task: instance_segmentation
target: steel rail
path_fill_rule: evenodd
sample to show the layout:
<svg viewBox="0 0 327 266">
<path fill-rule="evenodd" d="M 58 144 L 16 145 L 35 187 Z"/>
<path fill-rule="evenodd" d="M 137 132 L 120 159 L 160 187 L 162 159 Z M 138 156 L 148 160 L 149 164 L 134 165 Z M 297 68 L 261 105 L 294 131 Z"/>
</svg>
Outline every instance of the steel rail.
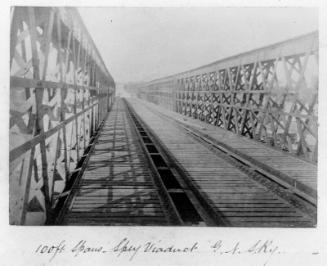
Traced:
<svg viewBox="0 0 327 266">
<path fill-rule="evenodd" d="M 188 124 L 178 121 L 171 117 L 153 108 L 150 108 L 148 104 L 144 106 L 157 115 L 167 120 L 171 121 L 179 128 L 185 131 L 197 141 L 211 150 L 219 157 L 225 158 L 225 159 L 244 172 L 250 177 L 256 181 L 266 186 L 279 196 L 283 198 L 290 203 L 310 215 L 314 219 L 316 219 L 317 201 L 317 192 L 303 184 L 291 179 L 287 176 L 280 173 L 280 172 L 273 169 L 267 169 L 267 166 L 253 161 L 253 159 L 247 157 L 243 154 L 241 154 L 231 147 L 212 138 Z"/>
<path fill-rule="evenodd" d="M 185 177 L 184 172 L 172 158 L 169 153 L 155 136 L 150 128 L 146 125 L 142 119 L 135 111 L 131 105 L 124 99 L 127 109 L 137 131 L 138 136 L 142 144 L 142 148 L 150 162 L 151 167 L 155 174 L 156 181 L 163 197 L 171 207 L 173 213 L 176 213 L 181 225 L 196 225 L 219 226 L 223 226 L 227 224 L 211 207 L 204 198 L 202 198 L 196 189 L 189 184 L 187 176 Z"/>
</svg>

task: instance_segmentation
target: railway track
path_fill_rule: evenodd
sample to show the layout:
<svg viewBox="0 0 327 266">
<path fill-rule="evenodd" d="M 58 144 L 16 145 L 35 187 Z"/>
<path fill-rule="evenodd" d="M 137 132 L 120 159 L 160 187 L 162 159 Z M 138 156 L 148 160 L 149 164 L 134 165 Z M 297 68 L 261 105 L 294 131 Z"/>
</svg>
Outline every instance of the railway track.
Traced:
<svg viewBox="0 0 327 266">
<path fill-rule="evenodd" d="M 261 170 L 259 166 L 253 167 L 246 159 L 239 156 L 224 146 L 220 146 L 195 128 L 185 125 L 147 105 L 137 105 L 134 112 L 142 113 L 142 117 L 148 117 L 143 123 L 148 124 L 148 130 L 154 138 L 160 138 L 161 148 L 167 152 L 167 157 L 170 157 L 172 161 L 177 162 L 177 166 L 186 183 L 192 190 L 207 211 L 217 221 L 220 226 L 252 226 L 311 227 L 316 224 L 316 203 L 310 196 L 306 197 L 289 188 L 278 177 L 274 179 L 264 174 L 264 169 Z M 170 140 L 173 135 L 177 139 L 188 138 L 186 142 L 180 141 L 180 146 Z M 207 156 L 208 152 L 216 157 Z M 147 108 L 149 115 L 145 115 Z M 155 130 L 149 129 L 152 125 Z M 202 168 L 204 165 L 207 169 Z"/>
<path fill-rule="evenodd" d="M 193 193 L 183 182 L 176 170 L 162 153 L 160 148 L 131 111 L 122 101 L 118 100 L 92 147 L 93 151 L 83 172 L 73 186 L 65 203 L 56 220 L 56 224 L 67 225 L 217 225 L 217 222 L 210 217 L 199 203 Z"/>
<path fill-rule="evenodd" d="M 260 174 L 239 159 L 216 146 L 194 129 L 184 125 L 148 106 L 143 106 L 118 99 L 94 144 L 87 165 L 72 187 L 56 222 L 57 224 L 74 225 L 172 225 L 205 226 L 252 226 L 311 227 L 315 225 L 316 209 L 313 204 L 289 191 L 279 184 Z"/>
<path fill-rule="evenodd" d="M 178 224 L 178 219 L 170 209 L 169 203 L 159 195 L 160 191 L 154 183 L 153 175 L 149 167 L 145 156 L 141 151 L 140 143 L 133 129 L 133 126 L 127 115 L 125 105 L 119 100 L 116 102 L 97 139 L 94 143 L 93 150 L 85 169 L 73 186 L 67 199 L 57 219 L 56 224 L 69 225 L 163 225 Z"/>
</svg>

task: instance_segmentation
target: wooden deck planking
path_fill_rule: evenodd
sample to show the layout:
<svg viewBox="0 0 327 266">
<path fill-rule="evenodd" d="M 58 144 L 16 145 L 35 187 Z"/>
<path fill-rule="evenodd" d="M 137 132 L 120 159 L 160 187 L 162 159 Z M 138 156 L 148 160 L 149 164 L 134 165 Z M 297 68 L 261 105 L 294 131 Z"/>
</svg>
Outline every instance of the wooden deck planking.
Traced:
<svg viewBox="0 0 327 266">
<path fill-rule="evenodd" d="M 135 100 L 129 100 L 133 108 L 142 119 L 174 157 L 186 172 L 194 185 L 211 204 L 228 222 L 232 226 L 239 226 L 241 221 L 242 224 L 263 222 L 261 226 L 293 226 L 296 221 L 300 223 L 304 222 L 309 224 L 311 220 L 307 215 L 297 210 L 287 202 L 268 190 L 264 187 L 248 177 L 242 172 L 224 160 L 219 158 L 204 146 L 200 144 L 185 132 L 179 128 L 172 122 L 150 111 L 147 107 Z M 271 205 L 282 207 L 289 211 L 286 217 L 281 216 L 279 209 L 271 208 Z M 237 213 L 233 208 L 239 204 L 245 204 L 243 212 Z M 261 206 L 265 206 L 260 213 L 256 212 L 253 214 L 253 206 Z M 257 146 L 253 142 L 249 142 L 252 148 Z M 239 140 L 240 146 L 247 145 Z M 234 187 L 226 187 L 226 182 Z M 234 137 L 228 136 L 229 140 Z M 220 209 L 222 203 L 224 208 Z"/>
<path fill-rule="evenodd" d="M 164 114 L 174 119 L 180 123 L 187 125 L 196 129 L 202 133 L 238 151 L 239 153 L 252 158 L 253 161 L 261 164 L 268 168 L 278 172 L 307 186 L 312 190 L 317 191 L 317 166 L 300 158 L 294 156 L 289 153 L 278 150 L 272 147 L 249 138 L 237 135 L 231 132 L 218 127 L 190 117 L 186 117 L 180 114 L 162 108 L 151 103 L 142 101 L 142 105 L 151 108 Z"/>
<path fill-rule="evenodd" d="M 133 133 L 122 100 L 117 100 L 99 136 L 93 152 L 90 157 L 88 165 L 79 183 L 78 187 L 74 187 L 74 196 L 66 213 L 63 220 L 63 224 L 75 225 L 168 225 L 168 220 L 163 202 L 159 197 L 157 188 L 154 184 L 152 177 L 144 156 L 140 148 L 137 138 Z"/>
</svg>

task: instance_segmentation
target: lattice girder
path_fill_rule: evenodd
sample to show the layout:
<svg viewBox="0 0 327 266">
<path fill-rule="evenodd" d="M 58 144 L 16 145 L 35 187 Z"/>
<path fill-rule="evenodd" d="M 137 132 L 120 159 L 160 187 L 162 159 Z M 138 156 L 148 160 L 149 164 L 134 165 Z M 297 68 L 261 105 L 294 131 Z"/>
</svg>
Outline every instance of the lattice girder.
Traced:
<svg viewBox="0 0 327 266">
<path fill-rule="evenodd" d="M 318 79 L 318 33 L 314 32 L 306 35 L 221 60 L 208 65 L 168 77 L 146 83 L 138 89 L 142 90 L 145 94 L 151 92 L 151 85 L 166 82 L 177 84 L 174 88 L 176 97 L 170 108 L 182 114 L 196 118 L 226 129 L 238 134 L 250 137 L 302 157 L 314 163 L 317 159 L 317 109 Z M 153 94 L 154 99 L 161 96 Z"/>
</svg>

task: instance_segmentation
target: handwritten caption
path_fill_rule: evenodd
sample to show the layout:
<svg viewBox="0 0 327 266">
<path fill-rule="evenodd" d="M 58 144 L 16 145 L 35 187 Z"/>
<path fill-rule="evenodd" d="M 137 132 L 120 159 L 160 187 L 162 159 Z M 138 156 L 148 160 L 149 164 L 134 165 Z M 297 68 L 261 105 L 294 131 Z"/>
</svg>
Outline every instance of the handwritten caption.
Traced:
<svg viewBox="0 0 327 266">
<path fill-rule="evenodd" d="M 118 257 L 127 256 L 130 261 L 140 254 L 153 254 L 157 253 L 186 254 L 204 252 L 211 252 L 219 256 L 226 255 L 238 255 L 242 254 L 263 255 L 271 255 L 283 253 L 275 242 L 271 240 L 257 240 L 250 244 L 242 245 L 239 241 L 232 244 L 219 240 L 205 244 L 197 242 L 193 242 L 186 245 L 179 245 L 163 243 L 159 240 L 154 242 L 150 241 L 142 243 L 137 243 L 132 241 L 126 237 L 115 243 L 108 243 L 101 245 L 93 245 L 85 240 L 80 240 L 74 243 L 68 243 L 65 239 L 56 244 L 40 244 L 34 251 L 35 254 L 43 256 L 47 256 L 50 262 L 54 260 L 58 255 L 70 253 L 74 257 L 76 257 L 91 254 L 102 254 L 111 253 Z"/>
</svg>

